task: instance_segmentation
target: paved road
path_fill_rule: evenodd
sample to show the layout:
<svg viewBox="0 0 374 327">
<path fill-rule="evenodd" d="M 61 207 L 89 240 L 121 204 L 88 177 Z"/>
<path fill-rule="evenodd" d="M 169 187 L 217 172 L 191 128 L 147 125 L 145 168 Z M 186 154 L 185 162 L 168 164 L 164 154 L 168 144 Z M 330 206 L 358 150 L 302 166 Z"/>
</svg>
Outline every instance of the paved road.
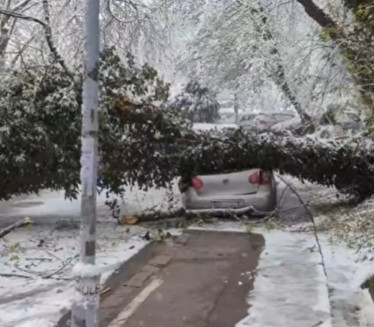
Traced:
<svg viewBox="0 0 374 327">
<path fill-rule="evenodd" d="M 46 224 L 50 225 L 59 224 L 65 222 L 79 222 L 80 218 L 80 200 L 64 200 L 64 192 L 58 192 L 42 191 L 40 196 L 34 195 L 16 197 L 9 201 L 0 201 L 0 228 L 7 226 L 18 220 L 27 216 L 33 220 L 35 224 Z M 102 196 L 98 201 L 98 218 L 104 219 L 111 216 L 108 208 L 104 205 L 105 200 Z"/>
<path fill-rule="evenodd" d="M 247 315 L 248 308 L 247 299 L 249 292 L 253 288 L 254 270 L 258 263 L 258 259 L 264 244 L 263 236 L 253 234 L 241 233 L 194 231 L 188 231 L 175 241 L 165 244 L 153 243 L 142 251 L 126 264 L 119 273 L 113 277 L 109 283 L 112 291 L 105 296 L 101 304 L 100 313 L 100 326 L 105 327 L 214 327 L 226 327 L 233 326 Z M 69 327 L 68 315 L 61 322 L 59 327 Z"/>
</svg>

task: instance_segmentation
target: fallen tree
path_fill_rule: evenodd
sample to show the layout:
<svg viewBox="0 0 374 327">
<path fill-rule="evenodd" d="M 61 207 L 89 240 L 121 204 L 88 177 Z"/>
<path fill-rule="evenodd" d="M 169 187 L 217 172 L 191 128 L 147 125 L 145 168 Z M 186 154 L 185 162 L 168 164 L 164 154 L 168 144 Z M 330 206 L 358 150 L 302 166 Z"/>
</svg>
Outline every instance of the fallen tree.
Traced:
<svg viewBox="0 0 374 327">
<path fill-rule="evenodd" d="M 372 164 L 374 161 L 373 152 L 360 149 L 349 145 L 343 146 L 331 145 L 305 138 L 301 139 L 287 137 L 281 138 L 272 134 L 256 135 L 240 130 L 218 135 L 203 134 L 198 136 L 198 145 L 185 150 L 181 157 L 183 162 L 181 167 L 188 167 L 188 163 L 194 163 L 195 171 L 204 173 L 230 170 L 228 171 L 257 167 L 274 170 L 297 177 L 301 179 L 327 186 L 333 186 L 343 193 L 348 193 L 361 200 L 374 193 L 374 172 Z"/>
<path fill-rule="evenodd" d="M 168 187 L 177 176 L 188 177 L 198 174 L 208 174 L 252 168 L 272 169 L 306 180 L 328 186 L 335 186 L 338 190 L 352 195 L 359 200 L 374 194 L 374 151 L 347 145 L 339 146 L 308 139 L 287 136 L 257 135 L 241 130 L 214 131 L 199 133 L 193 131 L 191 122 L 183 110 L 167 105 L 169 85 L 160 80 L 155 70 L 146 65 L 141 68 L 135 67 L 133 59 L 130 55 L 124 63 L 112 49 L 106 49 L 103 54 L 99 75 L 101 86 L 99 150 L 100 164 L 98 185 L 101 190 L 121 195 L 127 185 L 137 185 L 144 190 L 150 187 Z M 80 110 L 81 100 L 76 84 L 81 82 L 81 75 L 77 73 L 73 82 L 60 66 L 51 66 L 44 69 L 37 68 L 24 72 L 13 72 L 0 87 L 0 199 L 6 199 L 14 195 L 25 193 L 36 193 L 42 189 L 65 190 L 67 197 L 76 197 L 79 191 Z"/>
<path fill-rule="evenodd" d="M 126 149 L 122 154 L 122 160 L 131 169 L 136 169 L 138 174 L 145 176 L 152 174 L 163 176 L 162 181 L 171 181 L 174 177 L 183 176 L 189 177 L 199 174 L 210 174 L 242 170 L 256 167 L 269 170 L 277 170 L 281 173 L 292 175 L 300 179 L 331 187 L 336 187 L 340 192 L 350 194 L 357 200 L 362 200 L 374 193 L 374 154 L 373 149 L 364 148 L 356 145 L 328 143 L 305 137 L 299 138 L 275 135 L 270 133 L 259 135 L 240 129 L 236 130 L 213 131 L 196 133 L 188 126 L 173 125 L 170 119 L 160 114 L 160 109 L 150 107 L 136 110 L 137 105 L 133 104 L 133 109 L 129 110 L 128 103 L 125 110 L 121 99 L 114 104 L 117 111 L 131 130 L 130 138 L 123 143 Z M 136 145 L 143 155 L 143 160 L 151 164 L 143 169 L 136 157 L 132 155 L 132 150 Z M 150 128 L 150 134 L 145 133 L 144 126 L 151 121 L 159 121 Z M 164 135 L 161 126 L 168 126 Z M 153 148 L 151 152 L 146 153 L 151 143 Z M 136 140 L 136 144 L 132 140 Z"/>
</svg>

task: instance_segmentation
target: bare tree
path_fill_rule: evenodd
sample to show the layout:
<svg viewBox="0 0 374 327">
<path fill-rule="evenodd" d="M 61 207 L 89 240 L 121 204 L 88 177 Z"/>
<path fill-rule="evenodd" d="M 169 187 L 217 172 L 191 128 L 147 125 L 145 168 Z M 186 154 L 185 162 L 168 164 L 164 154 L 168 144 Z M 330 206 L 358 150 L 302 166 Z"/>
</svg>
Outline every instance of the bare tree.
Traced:
<svg viewBox="0 0 374 327">
<path fill-rule="evenodd" d="M 374 31 L 373 27 L 374 21 L 374 8 L 371 0 L 364 0 L 359 2 L 352 0 L 343 0 L 342 3 L 350 9 L 354 11 L 354 19 L 348 25 L 340 24 L 334 20 L 312 0 L 297 0 L 303 7 L 308 16 L 316 22 L 319 26 L 323 28 L 325 33 L 328 37 L 341 51 L 348 64 L 348 69 L 355 78 L 360 89 L 363 101 L 369 106 L 372 111 L 372 115 L 374 115 L 374 53 L 373 49 L 374 45 Z"/>
<path fill-rule="evenodd" d="M 4 15 L 7 22 L 12 17 L 14 21 L 18 20 L 22 20 L 29 21 L 39 24 L 43 29 L 45 34 L 45 38 L 47 42 L 50 51 L 54 59 L 58 62 L 68 75 L 72 77 L 72 75 L 62 57 L 59 53 L 55 45 L 52 35 L 52 31 L 50 23 L 50 17 L 48 0 L 44 0 L 42 1 L 44 13 L 44 21 L 38 18 L 32 16 L 26 15 L 17 11 L 17 9 L 25 7 L 30 1 L 30 0 L 22 2 L 22 7 L 18 6 L 12 10 L 4 9 L 0 9 L 0 14 Z M 3 38 L 3 47 L 6 47 L 9 41 L 9 33 L 8 36 Z"/>
<path fill-rule="evenodd" d="M 257 30 L 257 31 L 263 35 L 264 40 L 268 41 L 272 41 L 272 48 L 270 49 L 270 53 L 273 58 L 276 67 L 273 76 L 274 81 L 280 88 L 286 97 L 292 105 L 298 114 L 300 118 L 303 123 L 308 123 L 311 121 L 311 117 L 306 112 L 303 108 L 301 104 L 298 100 L 292 89 L 289 85 L 286 74 L 285 69 L 282 63 L 281 55 L 278 50 L 278 45 L 276 40 L 275 40 L 269 27 L 268 18 L 265 10 L 261 5 L 258 9 L 254 8 L 251 9 L 252 18 L 254 21 L 254 26 Z"/>
<path fill-rule="evenodd" d="M 17 17 L 13 17 L 10 15 L 2 15 L 0 18 L 0 70 L 4 68 L 5 64 L 6 51 L 12 34 L 15 28 L 17 21 Z M 18 3 L 13 7 L 11 6 L 12 2 L 9 0 L 7 0 L 5 4 L 2 3 L 0 9 L 0 14 L 2 11 L 7 12 L 22 12 L 30 4 L 31 0 L 25 0 Z"/>
</svg>

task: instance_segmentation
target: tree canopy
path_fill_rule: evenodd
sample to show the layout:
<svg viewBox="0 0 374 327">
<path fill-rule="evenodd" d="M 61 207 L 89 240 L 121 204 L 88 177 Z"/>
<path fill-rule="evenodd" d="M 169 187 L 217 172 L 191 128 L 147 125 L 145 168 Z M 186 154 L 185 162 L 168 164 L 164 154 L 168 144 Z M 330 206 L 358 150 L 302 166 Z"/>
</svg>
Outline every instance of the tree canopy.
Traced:
<svg viewBox="0 0 374 327">
<path fill-rule="evenodd" d="M 146 5 L 111 0 L 103 15 L 103 20 L 108 23 L 104 32 L 106 46 L 120 41 L 121 35 L 117 27 L 132 26 L 125 31 L 131 34 L 131 46 L 136 56 L 128 55 L 109 46 L 103 50 L 99 76 L 101 87 L 100 118 L 101 122 L 99 187 L 120 194 L 125 185 L 138 183 L 141 188 L 166 186 L 177 176 L 255 167 L 274 169 L 358 195 L 362 198 L 372 194 L 372 160 L 371 151 L 349 146 L 332 146 L 316 141 L 286 137 L 258 136 L 242 131 L 195 133 L 183 107 L 202 121 L 213 121 L 218 107 L 214 94 L 225 87 L 239 96 L 251 109 L 293 107 L 304 121 L 315 114 L 327 112 L 331 103 L 338 107 L 373 108 L 373 46 L 373 16 L 371 1 L 342 1 L 344 10 L 337 9 L 333 5 L 321 8 L 312 1 L 297 0 L 297 7 L 279 0 L 271 3 L 254 1 L 206 1 L 200 4 L 194 1 L 150 2 Z M 78 14 L 82 9 L 79 1 L 58 2 L 45 0 L 36 3 L 24 0 L 0 9 L 0 53 L 2 81 L 0 85 L 0 198 L 5 199 L 16 194 L 38 191 L 45 188 L 66 190 L 67 196 L 76 196 L 79 188 L 80 118 L 82 75 L 73 57 L 80 60 L 82 41 L 79 37 L 82 23 Z M 135 58 L 143 64 L 147 58 L 140 50 L 143 45 L 148 49 L 165 47 L 165 55 L 158 67 L 164 75 L 185 75 L 190 82 L 176 105 L 170 106 L 169 95 L 173 86 L 165 82 L 157 70 L 148 64 L 137 67 Z M 151 62 L 157 66 L 160 56 L 155 51 Z M 65 43 L 67 33 L 75 34 Z M 212 90 L 201 86 L 210 85 Z M 127 45 L 119 44 L 121 50 Z M 186 37 L 180 37 L 182 30 Z"/>
<path fill-rule="evenodd" d="M 220 117 L 218 112 L 220 105 L 216 98 L 214 93 L 207 87 L 203 87 L 198 81 L 190 81 L 186 86 L 183 93 L 177 96 L 174 100 L 171 105 L 182 110 L 186 111 L 190 118 L 192 122 L 208 123 L 212 123 Z"/>
</svg>

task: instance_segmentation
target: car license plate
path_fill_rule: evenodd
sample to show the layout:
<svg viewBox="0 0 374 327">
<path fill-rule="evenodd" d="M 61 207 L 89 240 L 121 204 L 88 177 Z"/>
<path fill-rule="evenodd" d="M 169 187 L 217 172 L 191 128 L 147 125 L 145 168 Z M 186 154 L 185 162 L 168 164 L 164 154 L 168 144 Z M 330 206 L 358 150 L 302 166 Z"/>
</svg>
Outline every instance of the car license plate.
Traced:
<svg viewBox="0 0 374 327">
<path fill-rule="evenodd" d="M 212 203 L 211 204 L 213 209 L 237 208 L 242 206 L 244 205 L 244 201 L 242 200 L 226 200 L 222 201 L 212 201 Z"/>
</svg>

